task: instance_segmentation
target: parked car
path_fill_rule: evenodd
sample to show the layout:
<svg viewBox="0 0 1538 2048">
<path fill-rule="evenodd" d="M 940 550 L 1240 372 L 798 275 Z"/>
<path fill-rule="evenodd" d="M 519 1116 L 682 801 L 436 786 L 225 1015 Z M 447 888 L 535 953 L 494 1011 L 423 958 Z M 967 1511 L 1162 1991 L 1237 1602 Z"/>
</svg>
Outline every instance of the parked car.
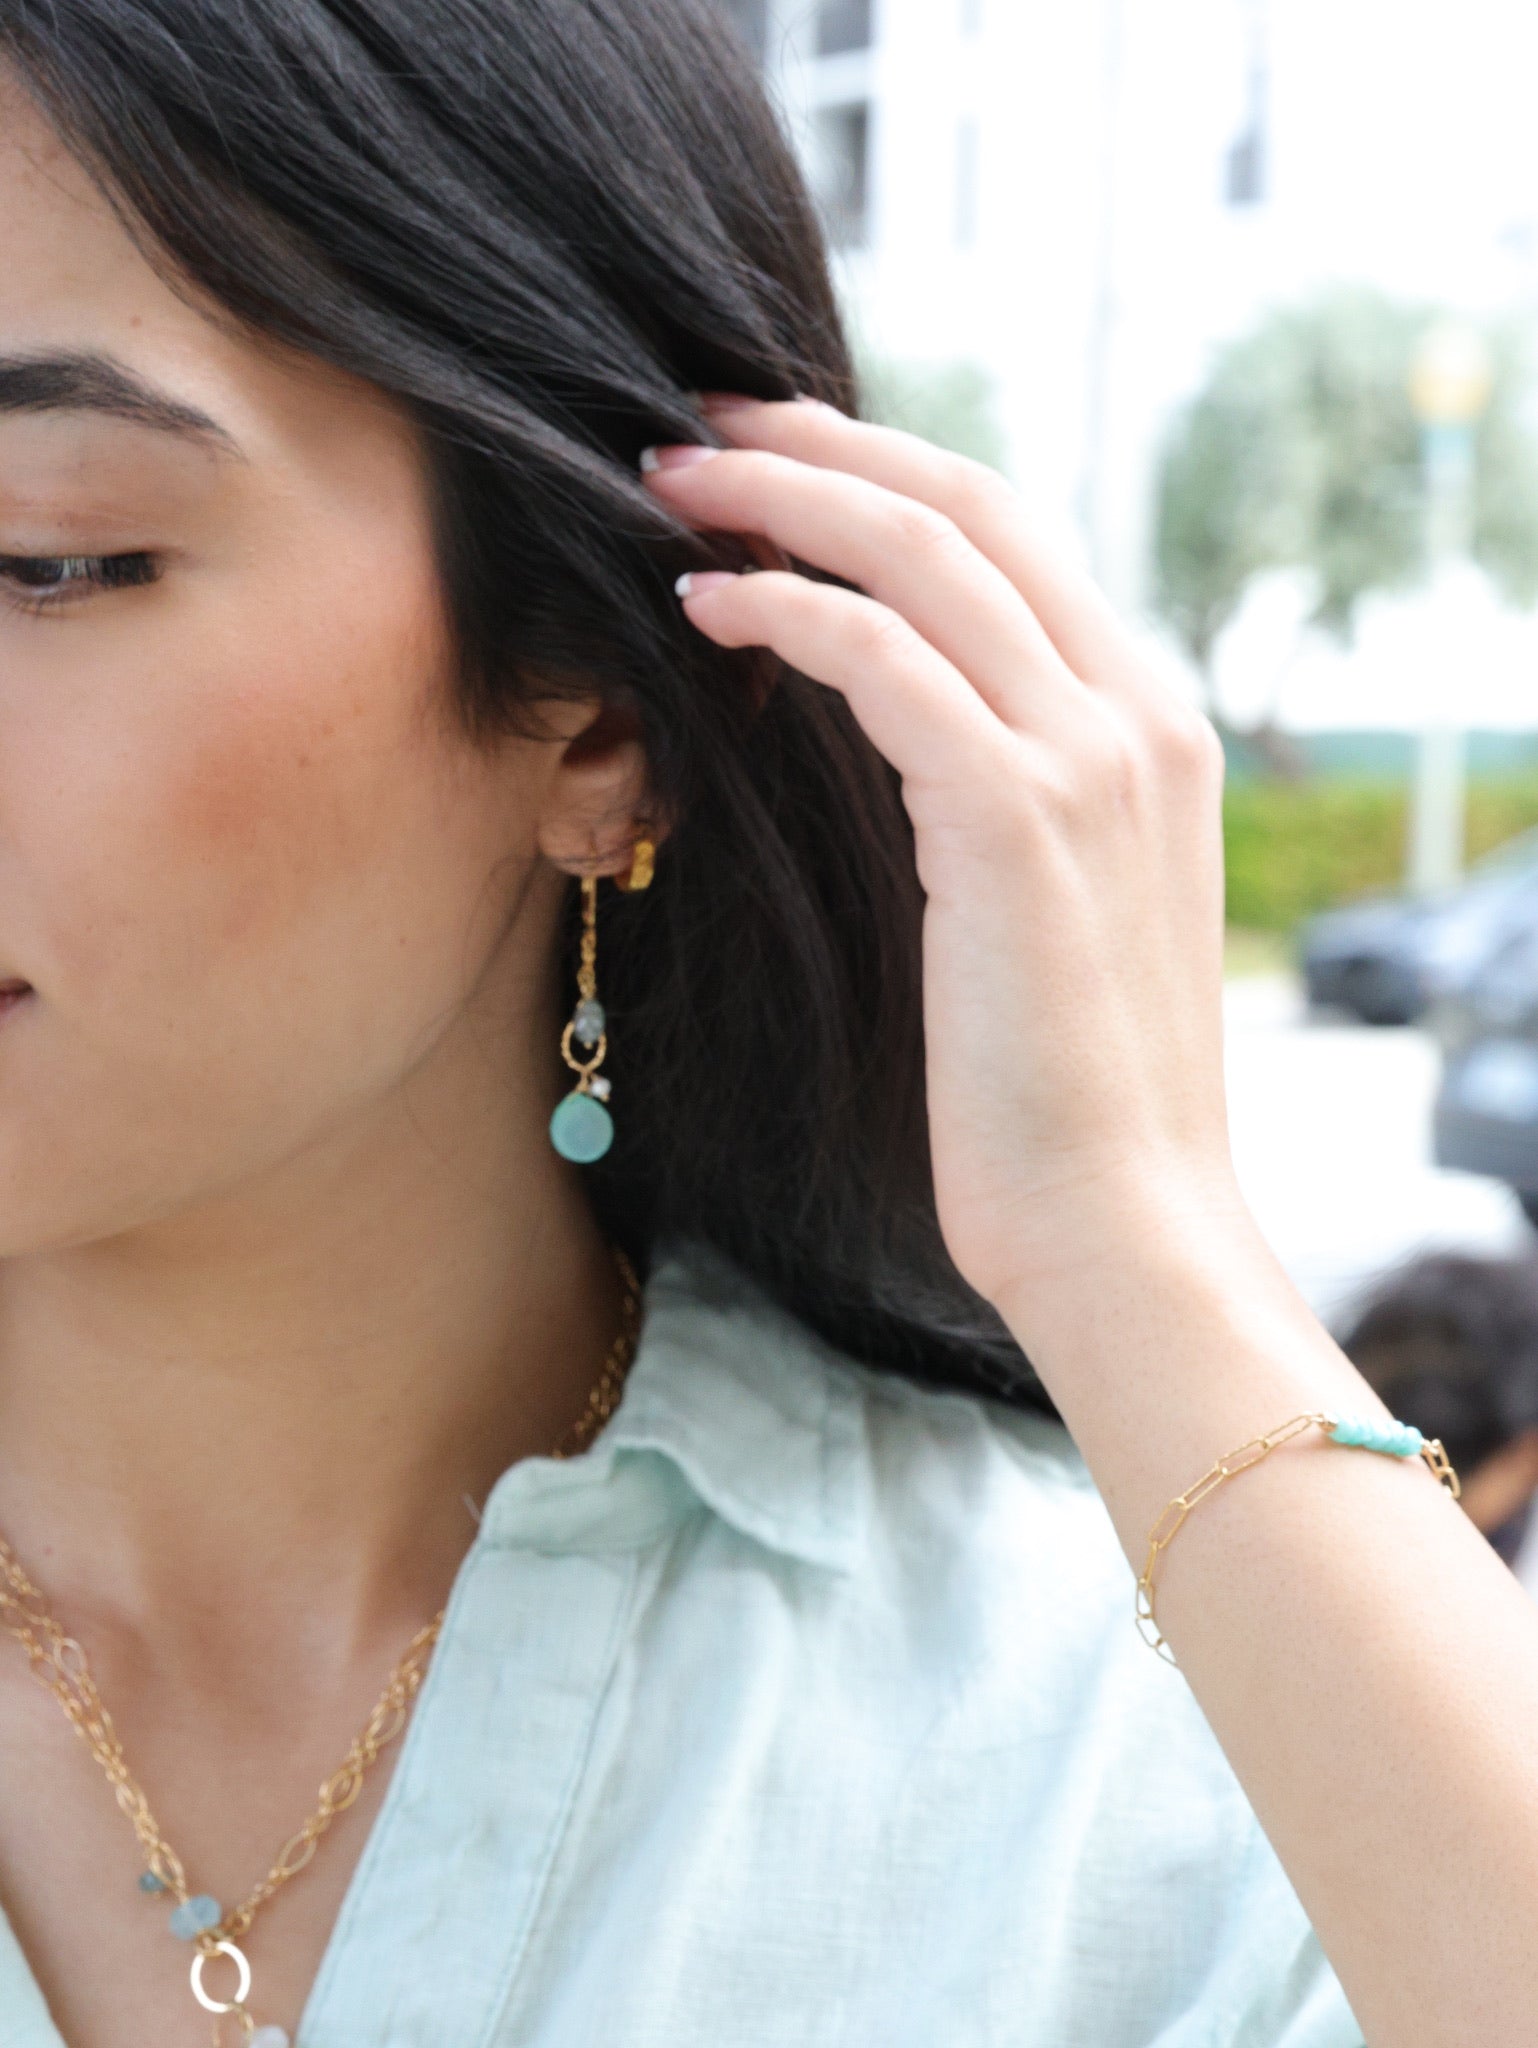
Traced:
<svg viewBox="0 0 1538 2048">
<path fill-rule="evenodd" d="M 1490 1176 L 1511 1185 L 1530 1220 L 1538 1225 L 1538 905 L 1535 901 L 1524 924 L 1508 935 L 1461 989 L 1442 997 L 1433 1011 L 1444 1054 L 1442 1075 L 1434 1110 L 1434 1155 L 1438 1164 Z"/>
<path fill-rule="evenodd" d="M 1538 898 L 1538 833 L 1535 829 L 1508 842 L 1475 866 L 1458 887 L 1429 897 L 1387 896 L 1368 899 L 1317 915 L 1303 926 L 1297 949 L 1300 969 L 1311 1005 L 1344 1008 L 1368 1024 L 1406 1024 L 1419 1020 L 1434 1003 L 1454 996 L 1513 933 L 1521 929 Z"/>
</svg>

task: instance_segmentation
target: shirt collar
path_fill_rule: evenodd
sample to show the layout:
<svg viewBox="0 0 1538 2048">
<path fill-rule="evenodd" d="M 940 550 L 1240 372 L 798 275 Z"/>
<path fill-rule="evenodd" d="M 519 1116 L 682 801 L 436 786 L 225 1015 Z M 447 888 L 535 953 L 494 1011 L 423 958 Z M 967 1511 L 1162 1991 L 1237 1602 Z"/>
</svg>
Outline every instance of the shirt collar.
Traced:
<svg viewBox="0 0 1538 2048">
<path fill-rule="evenodd" d="M 871 1476 L 860 1400 L 853 1364 L 770 1299 L 738 1266 L 707 1245 L 691 1241 L 659 1257 L 645 1286 L 643 1329 L 620 1405 L 591 1452 L 651 1449 L 670 1460 L 700 1499 L 733 1526 L 772 1548 L 832 1569 L 850 1570 L 863 1550 Z"/>
</svg>

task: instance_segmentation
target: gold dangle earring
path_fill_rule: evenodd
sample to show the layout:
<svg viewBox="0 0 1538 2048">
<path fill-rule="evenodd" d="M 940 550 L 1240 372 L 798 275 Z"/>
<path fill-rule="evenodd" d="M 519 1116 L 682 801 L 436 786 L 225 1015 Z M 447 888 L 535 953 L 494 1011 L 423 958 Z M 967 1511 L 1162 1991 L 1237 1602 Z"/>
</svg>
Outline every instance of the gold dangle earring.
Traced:
<svg viewBox="0 0 1538 2048">
<path fill-rule="evenodd" d="M 582 881 L 583 921 L 578 978 L 579 1001 L 560 1041 L 563 1061 L 578 1076 L 576 1085 L 555 1109 L 550 1124 L 551 1142 L 560 1156 L 579 1165 L 593 1163 L 605 1156 L 614 1142 L 614 1122 L 607 1106 L 611 1093 L 611 1080 L 600 1071 L 608 1052 L 607 1017 L 597 991 L 597 877 L 589 876 Z M 624 877 L 616 877 L 617 886 L 631 894 L 649 888 L 655 875 L 655 846 L 651 840 L 643 838 L 636 842 L 630 869 Z"/>
</svg>

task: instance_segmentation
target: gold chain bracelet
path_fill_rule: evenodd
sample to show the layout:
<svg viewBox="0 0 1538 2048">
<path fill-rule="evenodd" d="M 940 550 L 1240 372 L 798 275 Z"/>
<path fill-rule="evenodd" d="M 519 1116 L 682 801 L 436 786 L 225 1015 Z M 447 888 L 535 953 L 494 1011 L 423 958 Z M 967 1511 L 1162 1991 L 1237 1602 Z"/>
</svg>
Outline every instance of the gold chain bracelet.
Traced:
<svg viewBox="0 0 1538 2048">
<path fill-rule="evenodd" d="M 1151 1531 L 1146 1562 L 1136 1588 L 1136 1623 L 1145 1642 L 1172 1665 L 1178 1664 L 1157 1626 L 1153 1598 L 1153 1576 L 1160 1554 L 1167 1548 L 1193 1508 L 1228 1479 L 1259 1462 L 1272 1451 L 1312 1427 L 1319 1427 L 1335 1442 L 1402 1458 L 1421 1457 L 1455 1500 L 1461 1495 L 1461 1484 L 1439 1439 L 1425 1439 L 1414 1426 L 1398 1421 L 1383 1423 L 1364 1417 L 1314 1412 L 1302 1414 L 1220 1458 L 1196 1483 L 1169 1503 Z"/>
</svg>

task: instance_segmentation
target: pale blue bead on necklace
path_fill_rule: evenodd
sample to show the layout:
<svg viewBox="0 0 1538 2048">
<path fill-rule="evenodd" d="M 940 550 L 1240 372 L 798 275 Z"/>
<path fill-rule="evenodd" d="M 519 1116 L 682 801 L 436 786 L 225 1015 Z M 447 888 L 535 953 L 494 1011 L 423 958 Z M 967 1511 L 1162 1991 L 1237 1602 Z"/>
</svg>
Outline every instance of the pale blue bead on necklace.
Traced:
<svg viewBox="0 0 1538 2048">
<path fill-rule="evenodd" d="M 218 1926 L 224 1915 L 218 1901 L 208 1894 L 199 1894 L 179 1903 L 169 1916 L 172 1934 L 185 1941 L 191 1941 Z M 256 2028 L 245 2037 L 245 2048 L 292 2048 L 291 2037 L 284 2028 L 271 2024 Z M 169 1887 L 154 1871 L 145 1871 L 138 1880 L 139 1889 L 147 1895 L 165 1892 Z M 230 2011 L 237 2007 L 211 2008 L 211 2010 Z M 250 2027 L 251 2023 L 248 2015 L 245 2023 Z"/>
<path fill-rule="evenodd" d="M 192 1897 L 177 1906 L 170 1915 L 170 1930 L 180 1940 L 191 1941 L 218 1925 L 223 1916 L 219 1902 L 209 1895 L 201 1894 Z"/>
</svg>

